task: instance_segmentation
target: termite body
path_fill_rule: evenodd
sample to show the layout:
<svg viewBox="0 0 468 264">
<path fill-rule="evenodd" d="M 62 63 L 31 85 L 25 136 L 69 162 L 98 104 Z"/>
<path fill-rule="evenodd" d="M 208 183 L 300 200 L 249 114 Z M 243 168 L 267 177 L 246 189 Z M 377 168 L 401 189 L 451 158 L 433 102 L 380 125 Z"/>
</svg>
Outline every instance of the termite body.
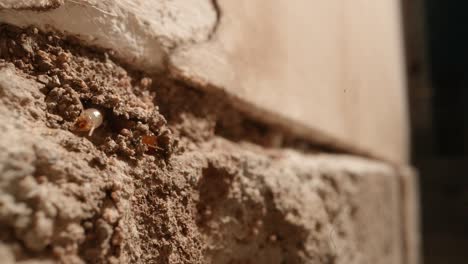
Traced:
<svg viewBox="0 0 468 264">
<path fill-rule="evenodd" d="M 85 109 L 77 119 L 74 126 L 74 130 L 76 131 L 85 132 L 89 131 L 88 136 L 92 136 L 93 133 L 95 129 L 99 127 L 103 122 L 103 116 L 101 112 L 97 109 L 93 108 L 88 108 L 90 109 Z"/>
</svg>

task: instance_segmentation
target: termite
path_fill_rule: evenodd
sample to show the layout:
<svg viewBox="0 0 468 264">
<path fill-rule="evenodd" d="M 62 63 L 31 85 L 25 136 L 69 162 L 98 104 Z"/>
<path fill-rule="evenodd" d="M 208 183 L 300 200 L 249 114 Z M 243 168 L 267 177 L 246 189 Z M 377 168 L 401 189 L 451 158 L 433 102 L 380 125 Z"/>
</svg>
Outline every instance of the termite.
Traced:
<svg viewBox="0 0 468 264">
<path fill-rule="evenodd" d="M 153 149 L 157 149 L 162 150 L 162 148 L 158 147 L 157 136 L 153 135 L 143 135 L 141 139 L 142 143 L 149 147 L 147 148 Z"/>
<path fill-rule="evenodd" d="M 91 108 L 84 110 L 81 114 L 77 119 L 74 125 L 74 130 L 84 132 L 89 131 L 88 136 L 92 136 L 93 132 L 97 128 L 101 125 L 103 121 L 103 117 L 102 113 L 98 110 L 94 108 Z"/>
</svg>

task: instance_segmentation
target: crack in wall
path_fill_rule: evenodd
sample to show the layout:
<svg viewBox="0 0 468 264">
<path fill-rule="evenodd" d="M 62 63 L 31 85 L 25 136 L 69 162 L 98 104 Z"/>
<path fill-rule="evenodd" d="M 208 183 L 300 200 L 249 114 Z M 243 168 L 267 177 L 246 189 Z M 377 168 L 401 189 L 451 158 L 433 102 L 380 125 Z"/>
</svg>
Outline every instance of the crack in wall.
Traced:
<svg viewBox="0 0 468 264">
<path fill-rule="evenodd" d="M 221 22 L 222 15 L 222 11 L 218 3 L 218 0 L 211 0 L 213 7 L 216 13 L 216 20 L 213 27 L 212 28 L 211 32 L 208 35 L 207 41 L 211 40 L 218 30 L 219 27 Z"/>
</svg>

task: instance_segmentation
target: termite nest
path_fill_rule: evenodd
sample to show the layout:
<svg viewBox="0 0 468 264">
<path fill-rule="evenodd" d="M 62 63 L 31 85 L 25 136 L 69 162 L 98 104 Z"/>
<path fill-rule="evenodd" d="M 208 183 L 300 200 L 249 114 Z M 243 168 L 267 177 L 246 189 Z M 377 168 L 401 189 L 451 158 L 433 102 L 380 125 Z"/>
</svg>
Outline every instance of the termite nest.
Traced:
<svg viewBox="0 0 468 264">
<path fill-rule="evenodd" d="M 96 47 L 83 47 L 79 41 L 56 32 L 43 32 L 33 27 L 24 29 L 8 25 L 0 25 L 0 63 L 8 63 L 24 74 L 31 77 L 41 84 L 40 90 L 45 96 L 45 116 L 35 115 L 36 121 L 42 118 L 49 128 L 68 130 L 80 136 L 86 136 L 97 147 L 109 155 L 115 154 L 133 159 L 144 154 L 156 155 L 165 158 L 169 157 L 177 145 L 164 117 L 160 114 L 156 101 L 157 87 L 152 78 L 143 73 L 116 62 L 110 50 L 103 50 Z"/>
<path fill-rule="evenodd" d="M 167 127 L 159 127 L 156 133 L 150 129 L 150 125 L 140 121 L 128 120 L 120 116 L 112 115 L 109 110 L 94 108 L 86 108 L 76 119 L 70 129 L 72 131 L 78 133 L 86 132 L 90 140 L 94 142 L 98 142 L 102 150 L 109 154 L 115 153 L 131 158 L 147 154 L 151 155 L 160 154 L 167 157 L 173 147 L 172 133 Z M 93 134 L 99 127 L 104 127 L 97 137 L 93 136 Z M 107 119 L 104 124 L 105 117 Z"/>
</svg>

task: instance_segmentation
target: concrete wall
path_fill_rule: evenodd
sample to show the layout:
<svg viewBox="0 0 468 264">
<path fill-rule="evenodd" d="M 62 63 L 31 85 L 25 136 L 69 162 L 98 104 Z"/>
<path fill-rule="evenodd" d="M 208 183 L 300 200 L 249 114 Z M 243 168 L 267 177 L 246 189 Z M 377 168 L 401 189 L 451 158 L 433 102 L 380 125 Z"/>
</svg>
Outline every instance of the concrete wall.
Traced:
<svg viewBox="0 0 468 264">
<path fill-rule="evenodd" d="M 418 263 L 417 188 L 414 174 L 407 166 L 406 108 L 397 2 L 360 1 L 353 4 L 334 1 L 311 7 L 309 2 L 299 1 L 286 5 L 282 2 L 220 1 L 121 1 L 0 1 L 0 92 L 0 175 L 0 256 L 9 263 L 186 263 Z M 91 133 L 81 127 L 84 110 L 93 108 L 103 115 L 103 122 Z M 359 15 L 366 8 L 366 16 Z"/>
<path fill-rule="evenodd" d="M 395 0 L 378 2 L 366 0 L 351 2 L 338 0 L 316 3 L 304 0 L 287 3 L 283 1 L 245 1 L 241 2 L 200 0 L 194 1 L 119 1 L 69 1 L 57 8 L 41 12 L 9 9 L 1 13 L 0 20 L 22 26 L 33 24 L 42 29 L 54 28 L 76 36 L 86 43 L 112 49 L 116 52 L 117 57 L 144 70 L 155 71 L 169 70 L 180 78 L 184 78 L 199 86 L 224 92 L 246 112 L 258 119 L 282 126 L 316 143 L 337 149 L 346 150 L 399 163 L 407 162 L 408 129 L 402 35 L 399 2 Z M 44 3 L 44 10 L 53 4 Z"/>
</svg>

